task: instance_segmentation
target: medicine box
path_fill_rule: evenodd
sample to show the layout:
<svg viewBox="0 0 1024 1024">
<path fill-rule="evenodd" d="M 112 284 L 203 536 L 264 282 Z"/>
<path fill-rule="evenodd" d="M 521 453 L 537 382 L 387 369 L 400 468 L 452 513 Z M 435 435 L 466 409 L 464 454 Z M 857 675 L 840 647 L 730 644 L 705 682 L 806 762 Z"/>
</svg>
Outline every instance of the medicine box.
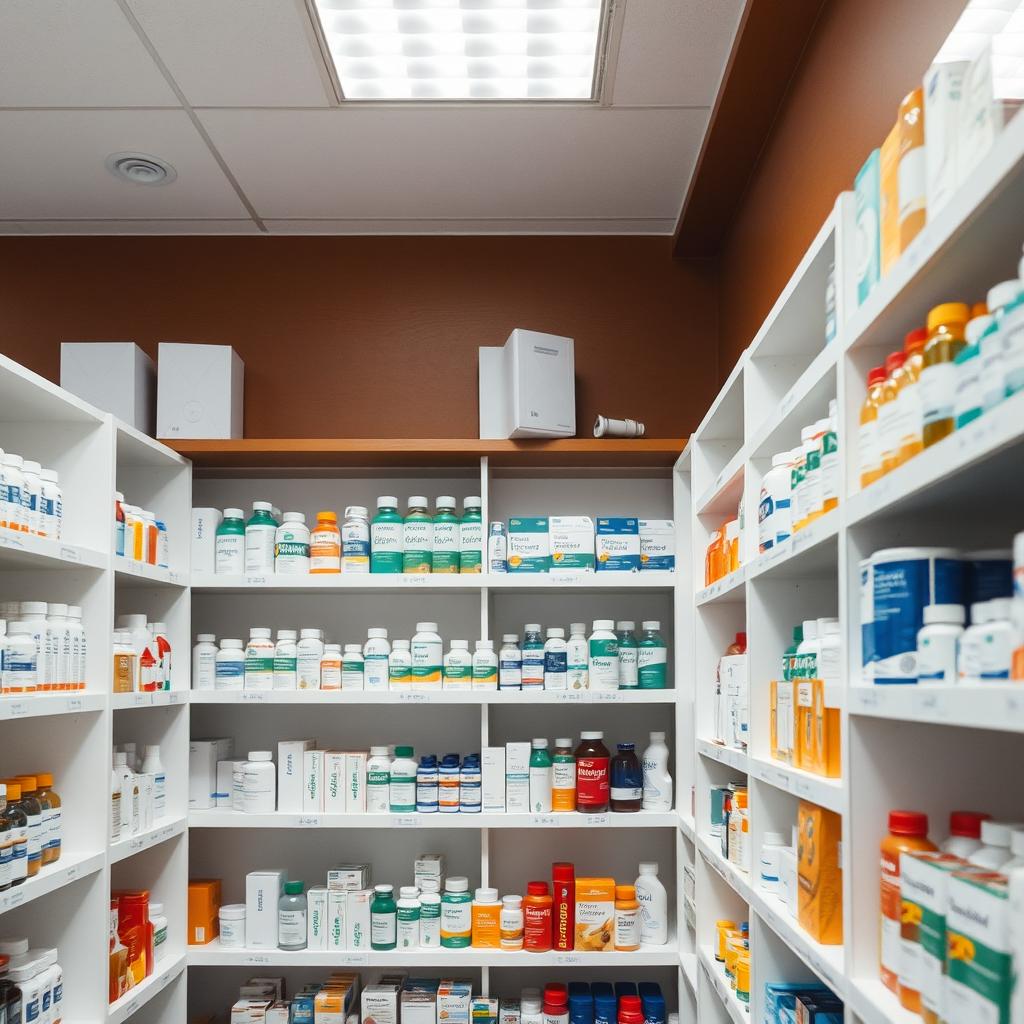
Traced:
<svg viewBox="0 0 1024 1024">
<path fill-rule="evenodd" d="M 244 765 L 245 760 L 218 760 L 216 786 L 214 794 L 214 807 L 221 809 L 228 809 L 234 806 L 234 792 L 233 781 L 236 767 Z"/>
<path fill-rule="evenodd" d="M 438 987 L 437 1000 L 437 1020 L 446 1024 L 470 1024 L 470 1015 L 472 992 L 472 985 L 470 981 L 454 979 L 443 979 Z"/>
<path fill-rule="evenodd" d="M 283 870 L 273 869 L 247 873 L 246 879 L 246 944 L 251 949 L 278 949 L 278 904 L 288 873 Z"/>
<path fill-rule="evenodd" d="M 855 178 L 854 189 L 856 228 L 856 280 L 858 305 L 863 303 L 880 278 L 880 151 L 876 148 L 869 156 Z"/>
<path fill-rule="evenodd" d="M 575 949 L 590 952 L 612 951 L 614 947 L 614 918 L 615 882 L 613 878 L 577 877 L 575 883 Z"/>
<path fill-rule="evenodd" d="M 401 1024 L 437 1024 L 437 988 L 414 987 L 407 984 L 401 994 Z"/>
<path fill-rule="evenodd" d="M 188 945 L 204 945 L 219 936 L 219 911 L 221 904 L 221 879 L 193 879 L 188 882 L 187 903 Z"/>
<path fill-rule="evenodd" d="M 347 813 L 364 813 L 366 809 L 367 752 L 346 752 L 345 757 L 345 809 Z"/>
<path fill-rule="evenodd" d="M 640 540 L 638 519 L 631 517 L 599 517 L 596 521 L 596 570 L 602 571 L 638 572 L 640 568 Z"/>
<path fill-rule="evenodd" d="M 963 94 L 964 77 L 969 67 L 969 61 L 945 61 L 931 66 L 923 76 L 926 152 L 926 201 L 929 220 L 948 203 L 958 185 L 958 125 Z"/>
<path fill-rule="evenodd" d="M 191 561 L 190 565 L 192 573 L 215 573 L 216 531 L 222 520 L 221 510 L 213 508 L 193 508 L 191 512 Z"/>
<path fill-rule="evenodd" d="M 485 747 L 481 754 L 481 808 L 483 813 L 497 813 L 505 811 L 506 799 L 505 747 Z"/>
<path fill-rule="evenodd" d="M 373 889 L 363 889 L 355 891 L 348 891 L 347 896 L 345 926 L 346 930 L 347 948 L 354 950 L 370 950 L 370 926 L 371 922 L 370 907 L 373 895 Z"/>
<path fill-rule="evenodd" d="M 368 985 L 363 989 L 361 997 L 361 1020 L 367 1024 L 398 1024 L 399 1016 L 399 1000 L 400 986 L 392 984 L 377 983 Z"/>
<path fill-rule="evenodd" d="M 156 367 L 151 358 L 134 342 L 61 342 L 60 386 L 83 400 L 117 417 L 143 433 L 153 435 L 156 391 Z"/>
<path fill-rule="evenodd" d="M 519 999 L 501 998 L 499 1005 L 499 1024 L 521 1024 L 521 1004 Z"/>
<path fill-rule="evenodd" d="M 368 864 L 343 864 L 328 870 L 327 886 L 330 891 L 348 891 L 365 889 L 370 886 L 370 868 Z"/>
<path fill-rule="evenodd" d="M 551 565 L 551 554 L 548 517 L 529 517 L 517 516 L 509 518 L 508 525 L 507 547 L 508 555 L 507 560 L 509 573 L 530 573 L 549 572 Z"/>
<path fill-rule="evenodd" d="M 528 813 L 530 808 L 529 793 L 529 762 L 531 750 L 531 742 L 507 742 L 506 747 L 506 794 L 505 803 L 507 813 Z"/>
<path fill-rule="evenodd" d="M 322 810 L 328 814 L 337 814 L 344 813 L 346 808 L 346 786 L 345 782 L 346 766 L 346 753 L 341 751 L 324 751 Z"/>
<path fill-rule="evenodd" d="M 315 749 L 305 750 L 303 757 L 303 772 L 302 813 L 320 813 L 323 809 L 324 752 Z"/>
<path fill-rule="evenodd" d="M 307 948 L 311 950 L 323 950 L 327 949 L 329 915 L 328 906 L 328 889 L 320 885 L 307 889 Z"/>
<path fill-rule="evenodd" d="M 238 1000 L 233 1004 L 230 1017 L 230 1024 L 265 1024 L 267 1011 L 272 1004 L 270 1000 L 242 998 Z"/>
<path fill-rule="evenodd" d="M 233 739 L 229 738 L 191 740 L 189 748 L 189 810 L 212 809 L 215 805 L 215 794 L 217 790 L 217 767 L 219 761 L 229 759 L 233 753 Z"/>
<path fill-rule="evenodd" d="M 157 420 L 157 437 L 172 439 L 187 438 L 243 438 L 243 391 L 244 363 L 230 346 L 161 342 L 158 349 Z"/>
<path fill-rule="evenodd" d="M 640 551 L 640 571 L 675 571 L 675 529 L 673 520 L 639 519 Z"/>
<path fill-rule="evenodd" d="M 326 949 L 335 950 L 347 948 L 347 944 L 349 940 L 348 910 L 349 892 L 337 890 L 328 890 L 326 902 L 326 931 L 324 939 Z"/>
<path fill-rule="evenodd" d="M 594 572 L 595 567 L 594 524 L 592 518 L 585 516 L 551 516 L 548 521 L 549 527 L 549 542 L 551 559 L 550 568 L 551 572 L 582 573 Z"/>
<path fill-rule="evenodd" d="M 276 1002 L 267 1009 L 265 1020 L 265 1024 L 290 1024 L 289 1017 L 289 1004 L 282 1002 Z"/>
<path fill-rule="evenodd" d="M 316 741 L 311 739 L 278 741 L 278 810 L 287 813 L 301 813 L 303 809 L 304 777 L 303 759 L 306 752 L 315 748 Z"/>
<path fill-rule="evenodd" d="M 899 211 L 899 182 L 900 126 L 898 121 L 893 126 L 879 150 L 879 188 L 880 274 L 884 276 L 902 252 L 901 245 Z"/>
<path fill-rule="evenodd" d="M 438 891 L 441 890 L 446 871 L 446 857 L 442 854 L 425 853 L 417 856 L 414 863 L 414 884 L 422 890 L 424 880 L 430 880 L 437 883 Z"/>
<path fill-rule="evenodd" d="M 285 995 L 285 982 L 283 977 L 256 977 L 248 979 L 247 985 L 260 985 L 265 986 L 269 989 L 271 996 L 275 1001 L 284 999 Z"/>
<path fill-rule="evenodd" d="M 489 997 L 476 997 L 471 1000 L 471 1018 L 472 1024 L 497 1024 L 498 1020 L 499 1003 L 497 998 Z"/>
<path fill-rule="evenodd" d="M 841 819 L 838 814 L 801 800 L 798 807 L 799 844 L 798 849 L 798 894 L 797 901 L 799 922 L 814 940 L 824 945 L 840 945 L 843 941 L 842 875 L 841 864 Z"/>
</svg>

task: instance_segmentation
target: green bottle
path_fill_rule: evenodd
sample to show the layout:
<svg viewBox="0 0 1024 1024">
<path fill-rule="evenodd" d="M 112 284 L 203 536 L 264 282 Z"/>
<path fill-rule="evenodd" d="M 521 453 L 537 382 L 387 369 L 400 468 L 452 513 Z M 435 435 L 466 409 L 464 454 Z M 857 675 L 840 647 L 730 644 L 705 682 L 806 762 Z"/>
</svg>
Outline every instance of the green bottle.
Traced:
<svg viewBox="0 0 1024 1024">
<path fill-rule="evenodd" d="M 552 811 L 553 761 L 545 738 L 533 739 L 529 764 L 529 793 L 530 809 L 532 813 L 544 814 Z"/>
<path fill-rule="evenodd" d="M 460 573 L 460 520 L 455 511 L 457 502 L 453 496 L 438 496 L 437 501 L 437 510 L 433 522 L 432 573 L 455 574 Z"/>
<path fill-rule="evenodd" d="M 250 575 L 274 574 L 274 555 L 276 531 L 279 524 L 274 517 L 271 502 L 253 501 L 253 512 L 246 525 L 245 534 L 245 574 Z"/>
<path fill-rule="evenodd" d="M 371 920 L 371 948 L 376 951 L 395 950 L 397 945 L 397 907 L 394 897 L 393 885 L 379 884 L 374 887 L 374 896 L 370 906 Z"/>
<path fill-rule="evenodd" d="M 433 521 L 428 509 L 426 496 L 411 496 L 408 500 L 408 507 L 403 526 L 403 573 L 431 573 L 433 537 Z"/>
<path fill-rule="evenodd" d="M 215 532 L 215 573 L 220 574 L 243 575 L 245 568 L 245 526 L 243 509 L 229 508 L 224 510 L 224 517 Z"/>
<path fill-rule="evenodd" d="M 635 625 L 634 621 L 618 621 L 616 625 L 616 635 L 618 640 L 619 656 L 619 689 L 628 690 L 638 689 L 638 646 L 634 635 Z"/>
<path fill-rule="evenodd" d="M 471 945 L 472 933 L 472 894 L 469 890 L 468 878 L 464 876 L 449 876 L 445 882 L 445 890 L 441 897 L 440 916 L 440 943 L 443 948 L 466 948 Z"/>
<path fill-rule="evenodd" d="M 783 681 L 789 681 L 795 678 L 794 673 L 794 660 L 799 646 L 803 640 L 803 630 L 802 625 L 793 626 L 793 639 L 791 644 L 785 651 L 782 659 Z"/>
<path fill-rule="evenodd" d="M 371 573 L 401 573 L 403 569 L 403 520 L 398 511 L 398 499 L 394 496 L 379 496 L 377 500 L 377 512 L 371 523 Z"/>
<path fill-rule="evenodd" d="M 463 504 L 463 513 L 460 529 L 460 573 L 465 574 L 481 573 L 482 569 L 482 554 L 483 542 L 481 498 L 477 496 L 465 497 Z"/>
<path fill-rule="evenodd" d="M 642 621 L 642 634 L 638 647 L 638 680 L 640 689 L 665 689 L 667 685 L 667 647 L 659 632 L 661 622 L 653 620 Z"/>
</svg>

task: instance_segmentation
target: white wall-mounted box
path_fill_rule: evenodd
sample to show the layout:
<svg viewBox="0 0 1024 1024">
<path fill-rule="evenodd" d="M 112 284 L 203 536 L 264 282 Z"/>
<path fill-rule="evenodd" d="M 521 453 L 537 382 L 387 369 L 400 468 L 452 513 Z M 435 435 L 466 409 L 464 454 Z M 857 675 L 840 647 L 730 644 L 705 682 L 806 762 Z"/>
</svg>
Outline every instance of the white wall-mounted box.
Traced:
<svg viewBox="0 0 1024 1024">
<path fill-rule="evenodd" d="M 134 342 L 61 342 L 60 385 L 85 401 L 119 418 L 144 433 L 153 435 L 157 375 L 154 361 Z"/>
<path fill-rule="evenodd" d="M 203 438 L 236 439 L 243 437 L 244 363 L 231 346 L 171 343 L 161 342 L 158 351 L 157 436 L 163 438 Z"/>
</svg>

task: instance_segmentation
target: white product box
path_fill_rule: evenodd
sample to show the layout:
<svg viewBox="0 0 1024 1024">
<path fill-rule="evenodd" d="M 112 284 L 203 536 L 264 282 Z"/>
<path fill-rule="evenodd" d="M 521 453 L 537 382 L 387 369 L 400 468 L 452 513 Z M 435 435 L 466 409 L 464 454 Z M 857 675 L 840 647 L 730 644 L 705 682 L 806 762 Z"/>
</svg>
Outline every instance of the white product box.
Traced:
<svg viewBox="0 0 1024 1024">
<path fill-rule="evenodd" d="M 233 738 L 220 738 L 207 740 L 191 740 L 189 748 L 189 810 L 209 809 L 215 806 L 214 795 L 217 790 L 217 767 L 219 761 L 230 758 L 233 752 Z"/>
<path fill-rule="evenodd" d="M 138 773 L 136 777 L 139 797 L 140 821 L 140 830 L 145 831 L 153 828 L 154 820 L 154 799 L 155 775 L 151 773 Z"/>
<path fill-rule="evenodd" d="M 993 70 L 992 40 L 988 41 L 980 55 L 974 59 L 964 73 L 958 123 L 957 152 L 957 183 L 963 183 L 984 159 L 1019 105 L 1019 100 L 1011 101 L 996 95 L 996 82 Z"/>
<path fill-rule="evenodd" d="M 373 889 L 364 889 L 347 892 L 345 931 L 347 948 L 354 950 L 370 950 L 371 922 L 370 907 L 373 895 Z"/>
<path fill-rule="evenodd" d="M 251 872 L 246 876 L 246 944 L 251 949 L 278 949 L 278 904 L 287 876 L 287 871 L 274 869 Z"/>
<path fill-rule="evenodd" d="M 798 865 L 796 849 L 789 847 L 783 847 L 779 853 L 779 876 L 781 891 L 780 895 L 785 903 L 791 917 L 796 918 L 798 907 Z"/>
<path fill-rule="evenodd" d="M 595 545 L 594 522 L 589 516 L 550 516 L 548 521 L 551 559 L 551 572 L 560 572 L 568 574 L 591 573 L 595 568 Z"/>
<path fill-rule="evenodd" d="M 346 753 L 339 751 L 325 751 L 323 757 L 323 796 L 322 805 L 324 813 L 331 814 L 340 814 L 345 812 L 346 806 Z"/>
<path fill-rule="evenodd" d="M 169 343 L 161 342 L 158 349 L 157 435 L 164 438 L 243 438 L 243 391 L 244 363 L 230 346 Z"/>
<path fill-rule="evenodd" d="M 430 880 L 437 883 L 439 892 L 446 873 L 446 857 L 442 854 L 428 854 L 419 854 L 414 861 L 414 883 L 417 887 L 422 889 L 424 880 Z"/>
<path fill-rule="evenodd" d="M 529 762 L 531 750 L 531 742 L 507 742 L 506 746 L 505 771 L 506 787 L 505 808 L 508 813 L 526 813 L 530 810 L 529 791 Z"/>
<path fill-rule="evenodd" d="M 266 1024 L 266 1015 L 271 1005 L 270 1000 L 242 998 L 234 1003 L 231 1010 L 230 1024 Z"/>
<path fill-rule="evenodd" d="M 437 992 L 430 989 L 422 988 L 404 989 L 401 993 L 401 1018 L 402 1024 L 436 1024 L 437 1018 Z"/>
<path fill-rule="evenodd" d="M 726 715 L 724 740 L 728 745 L 746 748 L 749 736 L 749 707 L 747 654 L 726 655 L 720 659 L 719 670 L 721 689 L 725 702 Z"/>
<path fill-rule="evenodd" d="M 327 910 L 325 944 L 325 948 L 334 950 L 348 948 L 348 893 L 341 891 L 335 891 L 327 890 Z"/>
<path fill-rule="evenodd" d="M 284 979 L 280 977 L 269 978 L 256 977 L 248 979 L 247 984 L 269 986 L 271 997 L 276 1001 L 284 998 Z"/>
<path fill-rule="evenodd" d="M 216 565 L 216 531 L 222 520 L 222 514 L 219 509 L 209 508 L 193 508 L 191 515 L 191 573 L 214 573 Z"/>
<path fill-rule="evenodd" d="M 324 752 L 319 750 L 306 750 L 303 755 L 303 780 L 302 809 L 303 813 L 318 813 L 323 811 L 324 763 Z"/>
<path fill-rule="evenodd" d="M 551 549 L 548 517 L 526 516 L 513 516 L 508 519 L 507 548 L 507 566 L 510 573 L 530 572 L 549 572 L 551 567 Z"/>
<path fill-rule="evenodd" d="M 117 417 L 145 434 L 153 435 L 156 386 L 156 367 L 152 360 L 134 342 L 61 342 L 60 385 L 83 400 Z"/>
<path fill-rule="evenodd" d="M 361 994 L 361 1017 L 363 1021 L 371 1021 L 375 1024 L 398 1024 L 398 1018 L 400 986 L 394 984 L 378 983 L 365 986 Z"/>
<path fill-rule="evenodd" d="M 951 61 L 932 65 L 923 77 L 926 178 L 926 207 L 929 220 L 948 202 L 958 186 L 958 129 L 964 77 L 970 65 L 968 61 Z"/>
<path fill-rule="evenodd" d="M 276 1002 L 266 1011 L 265 1024 L 289 1024 L 290 1009 L 288 1004 L 283 1002 Z"/>
<path fill-rule="evenodd" d="M 366 813 L 367 752 L 345 752 L 345 809 L 347 813 Z"/>
<path fill-rule="evenodd" d="M 472 983 L 466 980 L 456 979 L 441 980 L 438 990 L 437 1003 L 438 1021 L 443 1021 L 447 1024 L 470 1024 L 470 1011 L 472 995 Z"/>
<path fill-rule="evenodd" d="M 315 748 L 317 742 L 313 739 L 278 741 L 278 810 L 287 813 L 301 813 L 303 809 L 304 787 L 304 766 L 303 761 L 305 753 Z"/>
<path fill-rule="evenodd" d="M 485 747 L 481 754 L 481 809 L 483 813 L 496 813 L 505 811 L 506 791 L 506 772 L 505 761 L 506 751 L 504 747 Z"/>
<path fill-rule="evenodd" d="M 633 517 L 598 517 L 596 521 L 595 549 L 596 553 L 596 571 L 638 572 L 640 568 L 640 550 L 639 521 Z"/>
<path fill-rule="evenodd" d="M 498 1024 L 520 1024 L 521 1020 L 521 1004 L 519 999 L 515 999 L 501 998 L 499 1004 L 499 1009 Z"/>
<path fill-rule="evenodd" d="M 326 887 L 317 886 L 308 888 L 307 895 L 307 948 L 311 950 L 327 950 L 329 922 L 328 891 Z"/>
<path fill-rule="evenodd" d="M 371 875 L 369 864 L 343 864 L 328 870 L 327 879 L 327 888 L 332 891 L 353 891 L 369 888 Z"/>
<path fill-rule="evenodd" d="M 640 540 L 640 571 L 675 571 L 675 529 L 673 520 L 638 519 Z"/>
<path fill-rule="evenodd" d="M 574 339 L 517 328 L 512 331 L 504 346 L 479 348 L 479 409 L 481 438 L 544 437 L 573 437 L 576 432 L 574 358 Z"/>
<path fill-rule="evenodd" d="M 216 786 L 213 796 L 213 806 L 219 809 L 231 809 L 234 805 L 233 777 L 237 766 L 245 764 L 244 760 L 229 760 L 218 760 L 216 775 Z"/>
</svg>

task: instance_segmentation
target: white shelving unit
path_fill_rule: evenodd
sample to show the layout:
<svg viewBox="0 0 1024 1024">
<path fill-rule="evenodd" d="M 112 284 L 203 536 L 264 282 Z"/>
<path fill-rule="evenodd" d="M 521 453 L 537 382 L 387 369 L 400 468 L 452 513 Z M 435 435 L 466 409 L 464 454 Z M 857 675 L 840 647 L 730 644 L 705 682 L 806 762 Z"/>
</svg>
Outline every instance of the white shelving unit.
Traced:
<svg viewBox="0 0 1024 1024">
<path fill-rule="evenodd" d="M 990 794 L 990 780 L 1024 755 L 1024 686 L 1002 685 L 982 688 L 880 687 L 861 685 L 858 562 L 873 551 L 886 546 L 944 544 L 962 549 L 1007 548 L 1021 525 L 1024 395 L 1006 402 L 861 492 L 856 475 L 856 430 L 866 374 L 939 302 L 982 297 L 991 285 L 1014 274 L 1024 240 L 1024 118 L 1012 122 L 978 172 L 921 233 L 859 309 L 849 276 L 854 265 L 852 197 L 844 193 L 677 463 L 677 522 L 690 522 L 693 580 L 689 599 L 680 594 L 676 616 L 692 616 L 693 644 L 677 644 L 676 680 L 693 678 L 694 754 L 677 765 L 681 793 L 688 769 L 695 794 L 693 838 L 684 838 L 684 851 L 696 868 L 696 920 L 679 942 L 697 952 L 696 1003 L 700 1022 L 761 1021 L 765 983 L 819 979 L 843 997 L 852 1024 L 910 1024 L 915 1020 L 877 979 L 879 851 L 889 809 L 909 807 L 928 812 L 933 832 L 942 835 L 951 810 L 963 806 L 1004 813 Z M 724 861 L 710 830 L 709 788 L 733 781 L 748 784 L 753 862 L 767 831 L 789 833 L 800 800 L 811 801 L 842 816 L 844 942 L 822 947 L 754 877 Z M 838 614 L 845 648 L 842 681 L 842 778 L 829 780 L 771 760 L 768 681 L 778 676 L 781 657 L 801 619 Z M 824 416 L 836 397 L 842 481 L 840 506 L 768 554 L 757 556 L 757 514 L 760 486 L 773 454 L 797 444 L 800 427 Z M 712 706 L 717 661 L 737 631 L 747 632 L 750 699 L 750 737 L 746 751 L 713 743 Z M 752 965 L 750 1014 L 739 1007 L 710 951 L 719 918 L 750 921 Z M 709 535 L 742 504 L 747 529 L 741 569 L 709 586 L 703 586 L 704 557 Z M 839 337 L 824 345 L 825 275 L 830 262 L 836 267 Z M 953 754 L 962 770 L 954 778 L 941 769 Z"/>
</svg>

